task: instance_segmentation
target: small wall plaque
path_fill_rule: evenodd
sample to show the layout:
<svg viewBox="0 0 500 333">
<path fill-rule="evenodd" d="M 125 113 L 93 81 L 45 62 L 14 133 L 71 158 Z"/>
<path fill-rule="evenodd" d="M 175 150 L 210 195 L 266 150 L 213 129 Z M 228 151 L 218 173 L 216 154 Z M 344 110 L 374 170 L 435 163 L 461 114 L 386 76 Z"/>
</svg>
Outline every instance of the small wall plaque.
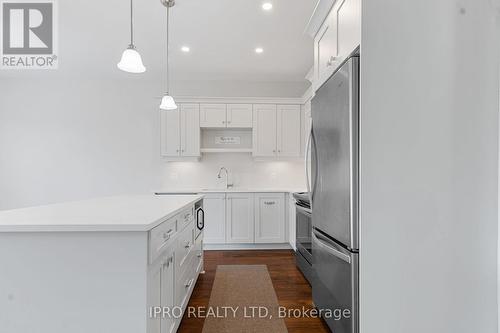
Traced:
<svg viewBox="0 0 500 333">
<path fill-rule="evenodd" d="M 241 137 L 237 136 L 216 136 L 215 139 L 215 144 L 219 144 L 226 145 L 226 144 L 231 145 L 237 145 L 241 144 Z"/>
</svg>

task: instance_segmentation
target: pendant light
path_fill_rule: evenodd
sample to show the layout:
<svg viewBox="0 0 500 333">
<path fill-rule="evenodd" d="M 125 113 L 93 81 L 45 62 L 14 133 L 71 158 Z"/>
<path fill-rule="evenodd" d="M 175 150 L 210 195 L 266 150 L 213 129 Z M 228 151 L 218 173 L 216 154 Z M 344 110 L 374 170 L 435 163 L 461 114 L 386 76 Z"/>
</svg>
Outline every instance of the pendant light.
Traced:
<svg viewBox="0 0 500 333">
<path fill-rule="evenodd" d="M 167 71 L 166 76 L 166 92 L 163 97 L 161 101 L 160 108 L 162 110 L 176 110 L 177 106 L 172 96 L 169 95 L 169 73 L 170 75 L 169 68 L 169 16 L 170 8 L 174 6 L 176 0 L 161 0 L 162 4 L 167 8 L 167 35 L 166 58 L 166 67 Z"/>
<path fill-rule="evenodd" d="M 133 0 L 130 0 L 130 37 L 131 41 L 127 49 L 123 53 L 120 62 L 116 65 L 120 70 L 131 73 L 142 73 L 147 70 L 143 64 L 141 56 L 136 49 L 133 42 Z"/>
</svg>

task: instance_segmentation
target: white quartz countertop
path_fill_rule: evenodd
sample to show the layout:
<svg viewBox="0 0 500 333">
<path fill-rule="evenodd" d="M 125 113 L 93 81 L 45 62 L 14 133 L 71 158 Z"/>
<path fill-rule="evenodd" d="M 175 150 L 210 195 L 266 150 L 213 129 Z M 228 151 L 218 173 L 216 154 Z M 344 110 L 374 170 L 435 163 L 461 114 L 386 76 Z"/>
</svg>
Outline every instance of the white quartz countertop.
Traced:
<svg viewBox="0 0 500 333">
<path fill-rule="evenodd" d="M 106 231 L 148 231 L 164 221 L 178 213 L 183 209 L 201 199 L 203 195 L 176 195 L 162 196 L 152 194 L 144 195 L 108 197 L 25 208 L 19 209 L 0 211 L 0 232 L 43 232 Z"/>
<path fill-rule="evenodd" d="M 235 193 L 284 193 L 305 192 L 306 190 L 302 188 L 254 188 L 236 187 L 232 187 L 227 189 L 223 188 L 177 188 L 161 189 L 153 192 L 159 194 L 173 194 L 196 193 L 226 193 L 230 192 Z"/>
</svg>

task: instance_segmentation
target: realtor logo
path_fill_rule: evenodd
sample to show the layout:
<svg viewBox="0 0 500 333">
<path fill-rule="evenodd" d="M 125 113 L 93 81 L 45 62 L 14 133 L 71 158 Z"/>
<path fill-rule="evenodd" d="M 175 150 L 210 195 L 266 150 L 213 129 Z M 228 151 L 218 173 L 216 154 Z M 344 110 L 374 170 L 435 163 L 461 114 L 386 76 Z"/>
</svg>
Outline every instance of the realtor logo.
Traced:
<svg viewBox="0 0 500 333">
<path fill-rule="evenodd" d="M 2 24 L 1 40 L 1 63 L 0 68 L 5 69 L 56 69 L 58 64 L 56 53 L 57 47 L 56 5 L 55 0 L 0 0 Z"/>
</svg>

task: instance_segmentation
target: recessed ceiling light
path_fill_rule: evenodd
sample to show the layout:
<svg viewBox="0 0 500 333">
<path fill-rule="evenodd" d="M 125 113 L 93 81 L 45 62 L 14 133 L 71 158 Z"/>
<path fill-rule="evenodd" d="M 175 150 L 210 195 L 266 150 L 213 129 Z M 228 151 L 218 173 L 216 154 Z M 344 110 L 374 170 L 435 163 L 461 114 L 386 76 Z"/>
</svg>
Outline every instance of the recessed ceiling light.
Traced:
<svg viewBox="0 0 500 333">
<path fill-rule="evenodd" d="M 265 10 L 268 11 L 272 9 L 273 7 L 272 3 L 266 2 L 267 3 L 263 3 L 262 7 L 264 11 Z"/>
<path fill-rule="evenodd" d="M 181 49 L 182 51 L 188 53 L 186 52 L 190 52 L 190 48 L 187 46 L 182 46 Z"/>
<path fill-rule="evenodd" d="M 259 47 L 255 49 L 255 52 L 259 54 L 262 53 L 263 53 L 264 49 L 263 51 L 263 48 Z"/>
</svg>

